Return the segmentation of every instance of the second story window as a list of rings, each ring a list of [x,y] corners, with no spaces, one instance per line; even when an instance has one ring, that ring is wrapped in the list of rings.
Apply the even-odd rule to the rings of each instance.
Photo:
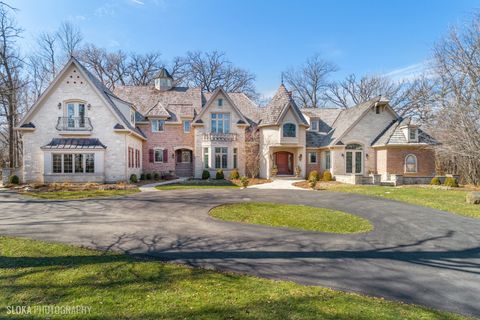
[[[84,128],[85,126],[85,104],[83,103],[67,103],[66,113],[67,119],[67,127],[70,128]]]
[[[410,128],[409,131],[409,141],[412,142],[416,142],[417,140],[417,128]]]
[[[163,120],[152,120],[151,123],[152,132],[162,132],[164,131],[165,121]]]
[[[190,120],[184,120],[183,123],[183,129],[184,133],[188,133],[190,132],[191,122]]]
[[[217,101],[217,103],[219,107],[223,106],[223,99],[221,98],[220,97]]]
[[[226,113],[212,113],[211,116],[211,132],[214,133],[230,133],[230,114]]]
[[[318,131],[319,125],[319,121],[317,120],[312,120],[311,123],[310,130],[314,131]]]
[[[296,125],[292,123],[287,123],[283,125],[283,137],[296,137]]]
[[[135,124],[135,111],[134,109],[130,109],[130,120],[132,124]]]

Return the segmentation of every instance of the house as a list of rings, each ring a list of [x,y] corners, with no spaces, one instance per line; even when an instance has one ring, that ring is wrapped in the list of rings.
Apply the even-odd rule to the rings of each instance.
[[[399,117],[384,98],[378,97],[348,109],[326,108],[299,108],[283,84],[266,107],[259,107],[242,92],[226,92],[221,87],[212,92],[204,92],[199,88],[178,87],[173,77],[163,68],[157,73],[153,86],[118,86],[112,91],[107,88],[73,57],[21,121],[17,129],[22,132],[24,148],[22,175],[23,181],[54,182],[60,181],[83,182],[111,182],[128,180],[131,175],[149,172],[166,173],[178,176],[200,178],[205,169],[213,176],[217,169],[223,169],[227,176],[234,168],[245,176],[249,153],[245,145],[252,142],[258,144],[258,167],[260,177],[269,178],[276,174],[306,176],[311,170],[330,171],[336,180],[355,184],[389,182],[397,184],[424,182],[435,174],[433,146],[435,141],[410,119]]]

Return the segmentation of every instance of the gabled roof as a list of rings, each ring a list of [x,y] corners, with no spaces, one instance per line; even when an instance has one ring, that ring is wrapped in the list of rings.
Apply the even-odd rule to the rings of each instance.
[[[308,126],[308,123],[301,112],[284,85],[282,83],[274,96],[268,104],[264,110],[260,124],[260,126],[274,125],[278,125],[287,111],[291,108],[298,119],[299,123]]]
[[[246,95],[242,92],[228,92],[228,97],[234,102],[236,106],[245,117],[252,123],[258,123],[261,117],[262,109],[256,104]],[[206,92],[203,94],[204,98],[204,105],[211,97],[214,92]]]
[[[205,104],[202,108],[201,112],[196,116],[196,119],[200,119],[219,94],[223,94],[223,95],[232,107],[237,113],[241,120],[242,120],[246,123],[248,123],[248,121],[235,103],[223,88],[219,87],[213,91]],[[197,123],[196,120],[195,123]]]
[[[402,128],[406,126],[418,126],[413,123],[412,119],[408,117],[409,118],[400,118],[395,121],[376,137],[372,143],[372,146],[402,145],[434,145],[439,143],[436,140],[422,129],[418,128],[418,142],[408,141],[403,133]]]
[[[300,108],[300,111],[310,119],[318,119],[319,121],[319,132],[328,133],[332,129],[332,125],[343,109],[337,108]]]
[[[118,104],[123,103],[131,105],[129,102],[123,100],[115,95],[99,80],[75,58],[72,56],[59,73],[30,109],[19,123],[19,127],[21,127],[41,103],[56,84],[64,75],[70,66],[73,64],[85,78],[97,93],[104,100],[105,104],[109,107],[116,118],[121,122],[130,130],[142,138],[146,137],[139,131],[128,121],[120,110]]]

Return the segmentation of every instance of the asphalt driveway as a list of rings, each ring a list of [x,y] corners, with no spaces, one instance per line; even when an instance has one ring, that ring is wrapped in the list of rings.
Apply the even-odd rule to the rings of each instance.
[[[185,263],[192,265],[239,272],[271,278],[290,280],[304,284],[317,285],[389,298],[472,315],[480,316],[480,220],[455,215],[398,202],[358,195],[300,190],[270,190],[204,189],[149,192],[122,198],[94,200],[60,201],[30,200],[10,192],[0,191],[0,234],[85,245],[93,248],[122,250],[131,253],[145,253],[166,260]],[[207,216],[209,209],[223,202],[261,201],[303,204],[341,210],[367,218],[374,224],[374,231],[364,234],[340,235],[299,231],[218,221]]]

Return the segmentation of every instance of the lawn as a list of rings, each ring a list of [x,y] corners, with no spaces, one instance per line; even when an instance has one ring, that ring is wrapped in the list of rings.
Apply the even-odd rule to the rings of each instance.
[[[403,186],[395,187],[379,186],[357,185],[352,185],[336,183],[327,183],[319,182],[316,189],[339,192],[349,192],[379,197],[401,201],[417,205],[424,206],[457,214],[475,218],[480,218],[480,206],[466,203],[465,198],[468,191],[460,189],[443,189],[426,186]],[[296,185],[309,188],[307,182],[296,183]]]
[[[172,184],[165,185],[161,185],[154,188],[160,190],[167,190],[190,189],[196,189],[219,188],[238,188],[238,185],[228,180],[188,180],[183,182]]]
[[[269,203],[259,203],[252,202],[248,203],[228,204],[216,207],[211,210],[209,214],[213,217],[218,218],[222,220],[265,225],[277,227],[286,227],[305,230],[334,233],[354,233],[371,231],[373,228],[372,224],[367,220],[357,216],[340,211],[301,205],[293,205]]]
[[[69,200],[91,198],[103,197],[120,196],[128,195],[139,192],[140,190],[136,188],[127,189],[105,190],[88,190],[66,191],[56,191],[34,192],[26,192],[22,193],[22,194],[42,199],[57,200]]]
[[[235,274],[222,273],[133,257],[122,254],[107,253],[70,246],[16,238],[0,237],[0,302],[0,318],[8,318],[7,306],[30,305],[81,306],[92,307],[89,315],[60,315],[56,316],[36,315],[9,317],[20,319],[76,319],[81,318],[94,319],[446,319],[466,319],[461,316],[406,304],[313,286],[304,286],[285,281],[277,281]]]

